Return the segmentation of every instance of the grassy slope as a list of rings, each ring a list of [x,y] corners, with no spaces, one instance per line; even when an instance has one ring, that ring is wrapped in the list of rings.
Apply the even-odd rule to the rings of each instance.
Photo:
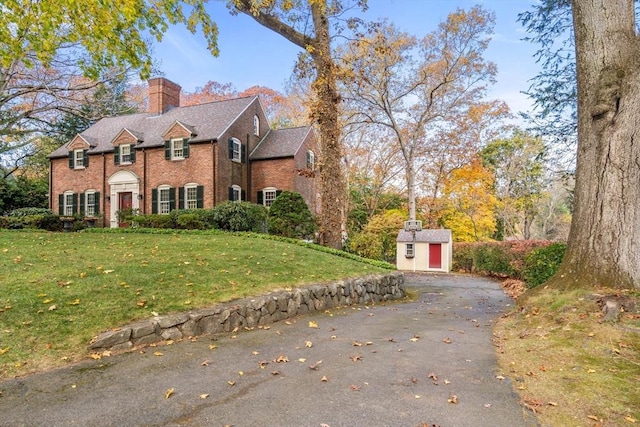
[[[619,323],[602,322],[602,312],[596,302],[593,290],[578,290],[567,292],[546,290],[528,298],[524,307],[499,320],[495,329],[496,343],[499,348],[499,363],[504,377],[510,377],[521,396],[524,405],[537,412],[542,425],[555,426],[631,426],[640,424],[640,315],[624,313]],[[600,289],[598,294],[612,293]]]
[[[387,271],[374,266],[284,242],[223,234],[183,233],[179,234],[101,233],[52,233],[0,231],[0,378],[60,365],[87,356],[86,347],[91,338],[102,331],[125,324],[133,320],[206,306],[244,296],[261,294],[275,289]]]

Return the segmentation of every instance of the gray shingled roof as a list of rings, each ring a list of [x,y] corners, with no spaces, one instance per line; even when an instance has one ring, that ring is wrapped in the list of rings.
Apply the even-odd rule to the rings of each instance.
[[[139,148],[158,147],[163,146],[164,142],[162,135],[177,121],[191,129],[196,135],[191,142],[209,141],[219,139],[226,130],[250,104],[257,101],[257,96],[251,96],[191,106],[173,108],[161,115],[146,113],[142,113],[105,118],[100,120],[81,134],[92,146],[88,153],[100,153],[113,151],[112,141],[123,128],[134,130],[136,136],[141,136],[145,139],[135,147]],[[49,155],[50,158],[64,157],[69,154],[66,145],[59,148]]]
[[[451,230],[445,229],[431,229],[427,230],[415,231],[415,242],[438,243],[445,243],[451,241]],[[413,235],[411,231],[400,230],[397,238],[397,242],[413,242]]]
[[[274,158],[290,157],[295,155],[302,145],[312,128],[308,126],[294,128],[271,130],[249,156],[251,160],[269,159]]]

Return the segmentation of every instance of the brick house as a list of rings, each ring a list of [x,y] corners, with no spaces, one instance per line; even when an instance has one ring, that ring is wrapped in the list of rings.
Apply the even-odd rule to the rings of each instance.
[[[49,206],[61,215],[79,214],[89,217],[100,216],[103,226],[118,227],[117,211],[130,208],[137,209],[142,213],[168,213],[174,209],[209,208],[225,200],[248,201],[269,206],[281,190],[300,192],[313,214],[319,207],[314,168],[316,160],[316,140],[312,127],[272,130],[257,96],[218,101],[194,106],[180,107],[180,86],[164,78],[154,78],[149,81],[149,112],[102,119],[49,155],[50,163]]]

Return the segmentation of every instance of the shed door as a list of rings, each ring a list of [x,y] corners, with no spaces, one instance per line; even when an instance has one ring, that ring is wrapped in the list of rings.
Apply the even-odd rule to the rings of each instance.
[[[429,268],[442,268],[442,244],[438,243],[429,243]]]

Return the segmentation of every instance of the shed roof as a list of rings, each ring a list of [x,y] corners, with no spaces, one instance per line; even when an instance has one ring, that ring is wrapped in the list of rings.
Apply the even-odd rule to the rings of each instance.
[[[427,230],[415,231],[415,242],[434,243],[447,243],[451,242],[451,230],[447,229],[425,229]],[[414,242],[413,232],[404,230],[400,230],[397,238],[397,242]]]
[[[253,160],[269,159],[295,156],[298,151],[306,139],[308,135],[312,130],[311,126],[300,127],[274,130],[270,130],[261,142],[253,151],[249,157]]]

